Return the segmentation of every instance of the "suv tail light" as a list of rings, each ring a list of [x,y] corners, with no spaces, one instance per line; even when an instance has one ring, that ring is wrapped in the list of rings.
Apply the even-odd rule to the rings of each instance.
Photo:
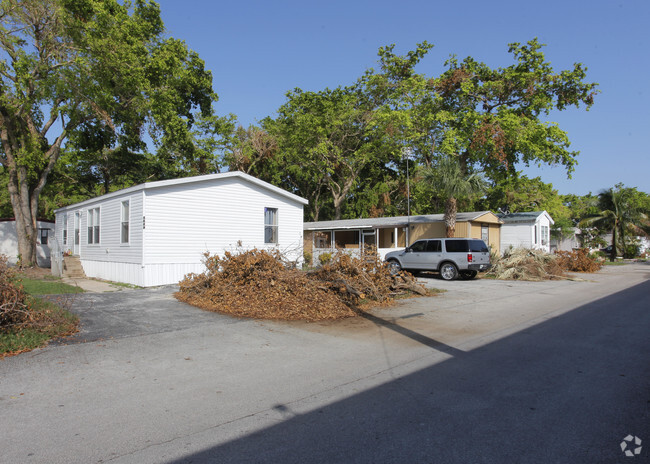
[[[472,262],[473,258],[472,253],[468,253],[467,256],[467,262],[470,263]]]

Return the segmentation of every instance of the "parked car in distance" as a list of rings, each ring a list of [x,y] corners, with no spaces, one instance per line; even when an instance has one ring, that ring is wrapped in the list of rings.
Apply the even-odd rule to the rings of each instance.
[[[479,271],[486,271],[491,267],[489,249],[483,240],[468,238],[438,238],[436,239],[423,239],[415,242],[404,250],[390,252],[386,254],[385,261],[389,263],[391,273],[396,274],[402,270],[415,271],[438,271],[443,280],[453,280],[459,277],[463,279],[474,279]]]

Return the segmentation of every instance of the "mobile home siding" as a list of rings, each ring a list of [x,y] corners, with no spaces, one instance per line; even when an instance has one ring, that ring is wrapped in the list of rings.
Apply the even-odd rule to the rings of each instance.
[[[144,258],[144,264],[201,264],[204,252],[221,254],[225,251],[235,251],[240,243],[244,249],[255,248],[275,248],[276,244],[264,244],[264,207],[278,208],[278,248],[284,252],[300,249],[302,244],[302,207],[296,207],[295,203],[280,195],[253,184],[243,183],[235,178],[228,178],[217,184],[195,185],[189,186],[175,185],[146,192],[146,227],[147,245]]]
[[[137,186],[57,210],[57,236],[63,236],[64,214],[68,214],[68,243],[63,250],[78,251],[73,248],[75,211],[81,212],[79,257],[87,276],[146,286],[178,283],[188,272],[203,272],[202,256],[205,252],[222,255],[224,251],[236,250],[240,242],[243,249],[258,248],[277,248],[289,258],[296,260],[302,258],[303,199],[244,174],[236,172],[157,182]],[[277,208],[278,242],[271,244],[264,244],[264,208]],[[99,243],[88,243],[88,210],[99,208],[100,226]],[[121,243],[122,202],[129,200],[129,243]]]

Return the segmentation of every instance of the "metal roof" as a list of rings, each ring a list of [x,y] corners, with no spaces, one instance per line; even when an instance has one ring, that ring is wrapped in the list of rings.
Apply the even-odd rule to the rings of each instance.
[[[549,218],[552,225],[554,222],[550,215],[545,210],[543,211],[526,212],[508,213],[507,214],[501,213],[497,214],[497,217],[505,223],[528,222],[535,222],[540,216],[545,215]]]
[[[222,173],[212,174],[144,183],[128,188],[113,192],[97,197],[92,198],[81,202],[54,210],[56,212],[76,208],[121,195],[135,192],[169,186],[202,182],[233,177],[237,177],[271,191],[291,199],[304,205],[308,204],[308,200],[285,190],[240,171],[234,171]]]
[[[306,222],[303,225],[304,230],[321,230],[377,228],[385,228],[405,226],[409,224],[440,222],[444,221],[444,214],[434,214],[430,215],[423,215],[403,216],[383,218],[370,218]],[[494,214],[489,211],[483,211],[479,212],[458,212],[456,218],[457,222],[465,222],[474,220],[486,214]]]

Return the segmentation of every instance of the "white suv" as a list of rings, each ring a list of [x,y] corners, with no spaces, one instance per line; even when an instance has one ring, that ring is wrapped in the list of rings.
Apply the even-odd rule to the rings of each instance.
[[[464,279],[473,279],[481,271],[487,270],[491,267],[489,250],[484,241],[479,239],[463,238],[439,238],[418,240],[404,250],[390,252],[384,258],[389,264],[392,273],[397,273],[402,269],[412,271],[438,271],[443,280],[453,280],[460,276]]]

